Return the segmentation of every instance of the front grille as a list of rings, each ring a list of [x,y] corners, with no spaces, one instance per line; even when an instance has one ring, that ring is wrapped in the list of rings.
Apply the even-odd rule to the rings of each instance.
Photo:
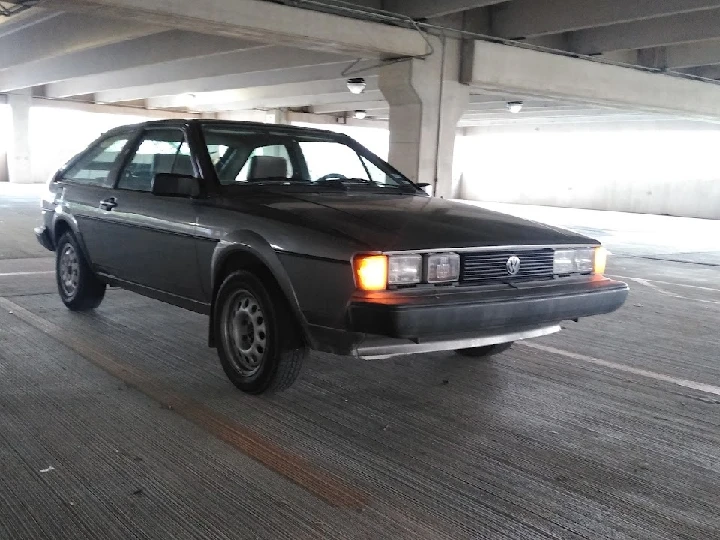
[[[506,250],[461,254],[461,267],[460,280],[461,284],[486,284],[533,280],[553,279],[553,269],[554,249],[549,248],[545,249],[525,250],[521,249],[514,251]],[[517,274],[510,275],[507,268],[508,259],[513,256],[517,256],[520,260],[520,268]]]

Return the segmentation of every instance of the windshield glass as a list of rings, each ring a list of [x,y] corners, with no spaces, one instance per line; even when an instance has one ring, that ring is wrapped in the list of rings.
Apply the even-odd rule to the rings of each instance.
[[[300,183],[306,185],[365,185],[375,187],[398,187],[415,189],[413,184],[372,153],[358,144],[329,134],[278,132],[253,131],[244,126],[221,126],[205,125],[203,131],[208,151],[221,185],[231,185],[249,183]]]

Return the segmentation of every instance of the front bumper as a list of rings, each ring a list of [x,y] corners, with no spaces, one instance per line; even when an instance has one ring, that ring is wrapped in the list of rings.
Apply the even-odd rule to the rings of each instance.
[[[49,230],[46,226],[41,226],[34,229],[35,234],[38,241],[42,246],[51,251],[55,249]]]
[[[597,276],[578,279],[566,278],[557,280],[496,287],[490,290],[479,288],[455,288],[428,290],[385,291],[354,298],[349,309],[350,329],[354,332],[411,340],[438,338],[499,329],[508,332],[556,324],[563,321],[612,312],[622,306],[628,296],[628,286],[624,283]]]

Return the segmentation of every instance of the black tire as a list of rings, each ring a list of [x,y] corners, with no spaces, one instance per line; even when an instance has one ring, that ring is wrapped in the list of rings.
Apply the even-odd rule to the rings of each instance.
[[[238,271],[227,276],[219,289],[215,303],[213,322],[218,353],[223,369],[230,380],[241,391],[251,394],[282,391],[290,387],[298,377],[304,359],[308,353],[296,322],[290,313],[287,304],[277,291],[273,294],[255,274],[245,271]]]
[[[96,308],[100,305],[105,295],[106,284],[100,281],[91,269],[76,239],[72,233],[66,231],[59,239],[56,249],[56,278],[59,294],[63,302],[72,311],[84,311]]]
[[[456,351],[457,354],[463,356],[481,358],[493,356],[501,353],[511,348],[514,342],[509,342],[505,343],[472,348],[460,349]]]

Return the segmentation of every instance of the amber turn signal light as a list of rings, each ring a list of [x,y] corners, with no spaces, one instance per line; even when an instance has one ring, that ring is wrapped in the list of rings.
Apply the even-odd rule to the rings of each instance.
[[[594,265],[594,273],[601,275],[605,273],[607,260],[607,250],[603,246],[595,248]]]
[[[388,261],[386,256],[382,255],[370,255],[368,256],[359,256],[354,259],[354,267],[357,287],[363,290],[370,291],[384,290],[387,288],[388,270]]]

